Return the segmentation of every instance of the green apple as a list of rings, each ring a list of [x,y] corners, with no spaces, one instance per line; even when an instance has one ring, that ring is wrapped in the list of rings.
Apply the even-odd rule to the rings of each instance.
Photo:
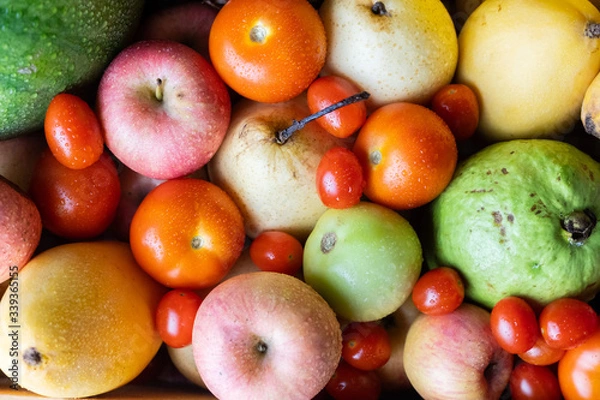
[[[395,211],[375,203],[361,202],[354,207],[343,209],[329,209],[321,215],[305,243],[303,269],[305,281],[321,294],[340,317],[352,321],[368,321],[380,319],[390,314],[399,308],[409,296],[420,273],[423,259],[421,244],[413,228],[407,220]]]
[[[144,4],[143,0],[36,0],[24,1],[0,0],[0,92],[0,140],[16,136],[41,128],[47,107],[53,96],[62,91],[81,89],[94,83],[114,55],[131,39],[140,19]]]
[[[465,280],[465,291],[468,298],[489,308],[502,298],[511,295],[524,297],[537,306],[542,306],[557,298],[569,296],[589,300],[600,290],[600,228],[595,224],[600,213],[600,164],[586,154],[569,144],[556,140],[526,139],[502,142],[485,148],[472,156],[456,169],[454,178],[442,194],[432,202],[425,221],[422,239],[428,266],[433,267],[444,265],[458,269]]]

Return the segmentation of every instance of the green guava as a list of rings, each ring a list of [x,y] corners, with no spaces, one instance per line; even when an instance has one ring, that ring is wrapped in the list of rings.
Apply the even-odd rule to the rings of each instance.
[[[567,296],[589,301],[600,289],[600,228],[595,225],[600,212],[600,164],[574,146],[557,140],[530,139],[503,142],[489,146],[472,155],[457,167],[454,178],[442,194],[429,205],[425,218],[422,239],[426,261],[429,268],[445,265],[457,268],[464,278],[466,297],[489,308],[502,298],[510,295],[521,296],[539,308],[555,299]]]
[[[32,0],[26,1],[0,0],[0,140],[41,129],[47,107],[53,96],[63,91],[85,88],[99,78],[104,69],[120,49],[132,38],[140,20],[144,4],[144,0]]]

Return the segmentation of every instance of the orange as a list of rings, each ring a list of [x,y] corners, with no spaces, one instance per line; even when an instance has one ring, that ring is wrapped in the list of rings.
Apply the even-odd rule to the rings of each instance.
[[[396,210],[404,210],[419,207],[431,201],[443,191],[450,181],[455,170],[458,156],[455,138],[446,123],[433,111],[421,105],[404,102],[398,102],[383,106],[373,112],[359,131],[353,148],[364,170],[366,182],[364,193],[370,200]]]
[[[209,36],[209,52],[213,65],[226,84],[242,96],[259,102],[279,102],[288,100],[302,93],[318,75],[325,62],[327,44],[324,27],[316,10],[305,0],[230,0],[221,9],[214,20]]]
[[[160,283],[171,288],[181,288],[198,289],[215,285],[227,274],[241,253],[245,242],[245,233],[243,219],[237,206],[231,198],[219,187],[207,181],[193,178],[182,178],[167,181],[154,188],[144,199],[136,211],[131,223],[130,234],[130,243],[132,251],[137,261],[144,270]]]

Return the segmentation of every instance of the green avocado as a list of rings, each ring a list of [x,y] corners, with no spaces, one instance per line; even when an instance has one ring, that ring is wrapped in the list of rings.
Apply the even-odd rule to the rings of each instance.
[[[430,204],[426,211],[423,242],[426,264],[431,268],[444,265],[456,268],[464,277],[466,297],[490,309],[501,298],[511,295],[520,296],[530,301],[535,307],[540,307],[557,298],[568,296],[590,301],[600,289],[600,227],[596,224],[600,211],[600,164],[586,154],[571,145],[557,140],[531,139],[502,142],[489,146],[471,156],[457,167],[454,178],[442,194]]]
[[[143,0],[0,0],[0,140],[21,135],[42,128],[46,109],[51,99],[58,93],[91,84],[98,79],[104,69],[115,55],[132,37],[141,17],[144,4]]]

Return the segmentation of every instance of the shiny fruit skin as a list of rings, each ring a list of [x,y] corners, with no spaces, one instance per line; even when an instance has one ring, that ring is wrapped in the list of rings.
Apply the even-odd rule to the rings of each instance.
[[[540,332],[539,331],[535,344],[530,349],[525,352],[518,354],[519,358],[530,364],[544,366],[550,365],[556,363],[563,357],[565,350],[552,348],[545,341]]]
[[[431,101],[431,109],[444,120],[451,130],[457,141],[462,141],[468,139],[473,136],[479,123],[479,105],[477,97],[473,90],[465,84],[451,83],[441,88],[433,97]]]
[[[543,337],[550,347],[566,350],[573,348],[580,344],[592,335],[598,329],[599,325],[598,317],[594,309],[587,303],[579,299],[564,297],[555,300],[551,302],[542,309],[539,318],[539,324]]]
[[[156,314],[156,325],[161,338],[166,345],[175,348],[180,348],[191,345],[192,337],[193,325],[196,313],[202,302],[202,298],[194,291],[187,289],[173,289],[166,293],[161,299],[157,307]]]
[[[509,296],[498,301],[492,309],[490,315],[490,324],[492,333],[503,349],[512,354],[524,353],[534,346],[539,335],[539,327],[536,315],[531,306],[522,298],[515,296]]]
[[[515,366],[511,374],[509,385],[512,400],[536,400],[540,399],[549,400],[561,400],[562,396],[557,376],[549,367],[532,365],[524,362],[521,362]]]
[[[424,314],[435,315],[439,315],[451,312],[460,306],[464,299],[464,286],[461,277],[455,269],[448,267],[439,267],[425,272],[418,280],[413,288],[412,295],[412,300],[418,310]]]
[[[578,346],[567,351],[558,364],[558,377],[560,386],[565,400],[594,400],[600,398],[600,330],[598,330],[589,338]]]
[[[270,271],[284,273],[290,275],[296,275],[301,269],[302,265],[303,247],[301,242],[294,236],[284,231],[264,231],[257,236],[251,243],[249,249],[249,254],[252,261],[259,268],[264,271]]]
[[[391,344],[389,334],[382,324],[377,321],[371,321],[367,322],[354,322],[347,325],[342,332],[342,358],[350,365],[361,370],[368,371],[376,370],[384,365],[390,359],[391,353]]]
[[[362,197],[365,185],[366,184],[361,164],[355,154],[349,149],[342,147],[334,147],[326,152],[317,167],[316,180],[318,194],[323,204],[329,208],[341,209],[350,207],[359,203]]]
[[[334,374],[325,387],[326,392],[335,400],[378,400],[382,390],[380,378],[374,371],[366,371],[356,368],[341,360]]]

